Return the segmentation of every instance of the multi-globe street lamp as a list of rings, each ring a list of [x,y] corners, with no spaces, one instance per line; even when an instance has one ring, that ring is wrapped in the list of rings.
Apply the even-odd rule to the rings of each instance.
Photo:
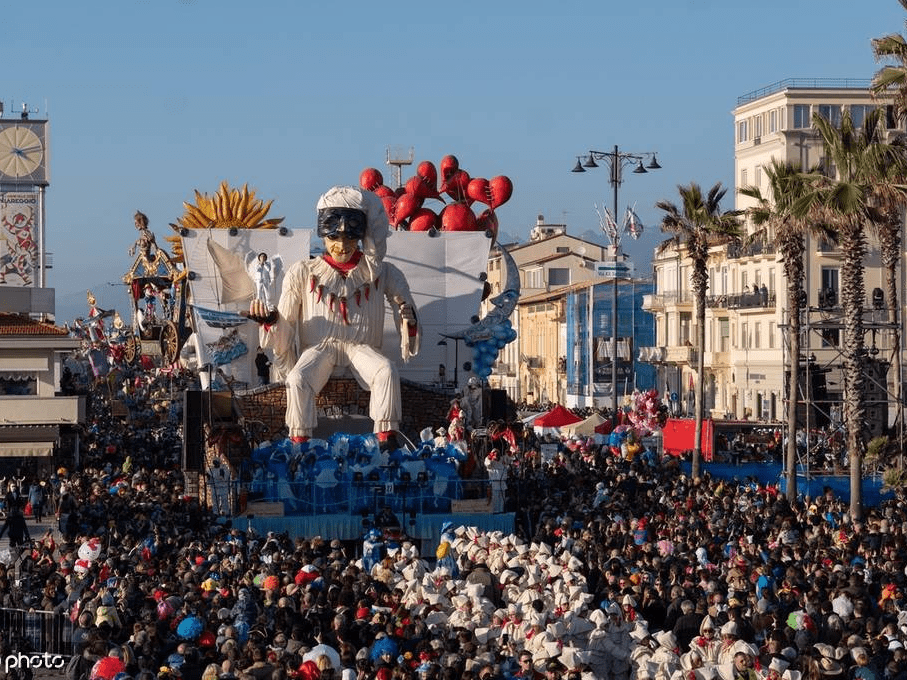
[[[623,152],[615,145],[612,151],[606,152],[590,150],[583,161],[584,156],[580,155],[572,172],[586,172],[586,168],[596,168],[600,166],[595,161],[605,161],[610,171],[609,182],[613,189],[613,227],[603,223],[603,229],[610,240],[614,253],[612,312],[611,365],[612,417],[616,417],[618,410],[617,383],[618,378],[617,363],[617,327],[618,275],[621,233],[617,224],[618,214],[618,191],[623,179],[623,168],[636,163],[636,167],[632,172],[636,174],[644,174],[651,170],[660,169],[655,152]],[[594,405],[594,381],[590,385],[591,400]],[[651,159],[645,167],[642,161],[647,158]],[[635,329],[631,329],[631,343],[633,339]],[[590,333],[592,333],[592,325],[590,320]],[[594,357],[589,358],[591,363]]]

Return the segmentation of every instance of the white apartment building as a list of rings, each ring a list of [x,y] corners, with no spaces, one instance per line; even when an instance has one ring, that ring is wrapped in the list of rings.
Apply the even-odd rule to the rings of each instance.
[[[705,348],[706,414],[712,417],[772,421],[784,419],[785,372],[793,359],[786,354],[786,283],[782,264],[770,241],[746,248],[716,244],[710,256]],[[869,97],[869,81],[789,79],[739,97],[734,113],[734,204],[721,207],[745,210],[753,201],[737,192],[740,187],[754,185],[771,195],[764,169],[774,159],[798,163],[805,169],[824,162],[822,142],[812,127],[812,115],[817,112],[836,122],[847,107],[857,125],[873,107],[886,106],[886,120],[893,134],[897,131],[890,107]],[[803,411],[810,419],[835,418],[842,394],[840,342],[843,334],[838,297],[842,253],[834,245],[811,238],[807,240],[805,290],[808,308],[803,317],[802,358],[808,359],[812,377],[804,382],[815,390],[798,396],[801,401],[808,399],[813,408]],[[686,390],[696,381],[695,313],[690,281],[691,267],[683,249],[670,240],[658,246],[653,259],[656,293],[645,300],[644,309],[655,315],[657,346],[648,352],[658,367],[659,384]],[[877,390],[868,397],[868,415],[876,430],[884,425],[887,342],[885,301],[878,298],[884,288],[877,241],[870,233],[865,277],[867,296],[865,317],[870,371],[878,381]],[[904,267],[900,271],[901,320],[903,316]]]

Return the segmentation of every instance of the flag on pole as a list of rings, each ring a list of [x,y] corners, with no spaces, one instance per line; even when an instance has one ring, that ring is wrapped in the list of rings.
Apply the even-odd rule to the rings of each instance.
[[[607,207],[605,207],[601,210],[596,206],[594,207],[599,216],[601,229],[608,236],[612,243],[617,243],[619,240],[619,228],[616,222],[615,218]]]
[[[644,227],[640,219],[633,209],[628,206],[624,221],[624,231],[635,240],[639,239],[643,232]]]

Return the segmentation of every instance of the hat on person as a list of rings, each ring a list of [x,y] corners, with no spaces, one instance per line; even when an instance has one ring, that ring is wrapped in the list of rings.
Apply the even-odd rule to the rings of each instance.
[[[722,636],[733,635],[731,636],[739,637],[739,627],[736,622],[729,621],[721,626],[720,632]]]
[[[768,666],[769,670],[777,672],[778,674],[782,674],[789,666],[789,662],[782,658],[773,656]]]
[[[815,643],[813,647],[820,655],[822,657],[831,659],[835,659],[835,649],[830,644],[824,643]]]
[[[678,644],[676,636],[672,631],[665,631],[663,630],[656,634],[655,638],[659,645],[668,650],[672,650],[676,648]]]
[[[821,675],[832,676],[840,675],[842,672],[842,668],[841,664],[834,660],[823,656],[819,661],[818,666]]]

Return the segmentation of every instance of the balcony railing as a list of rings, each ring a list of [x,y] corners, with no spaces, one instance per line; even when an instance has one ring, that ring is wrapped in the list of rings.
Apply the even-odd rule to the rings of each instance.
[[[710,296],[706,298],[706,304],[707,308],[717,309],[742,309],[765,308],[774,308],[776,305],[776,296],[775,292],[757,293],[756,292],[738,294]]]
[[[655,346],[648,347],[640,347],[639,352],[638,361],[646,363],[661,363],[664,359],[666,352],[665,347]]]
[[[758,241],[747,245],[730,243],[727,247],[727,255],[728,259],[736,259],[761,255],[772,255],[776,253],[776,247],[772,244]]]
[[[689,346],[669,346],[665,348],[665,362],[675,364],[686,364],[691,365],[697,362],[698,354],[696,348]]]
[[[675,291],[644,296],[644,300],[643,307],[661,307],[672,304],[691,304],[693,301],[693,294],[689,291]]]

